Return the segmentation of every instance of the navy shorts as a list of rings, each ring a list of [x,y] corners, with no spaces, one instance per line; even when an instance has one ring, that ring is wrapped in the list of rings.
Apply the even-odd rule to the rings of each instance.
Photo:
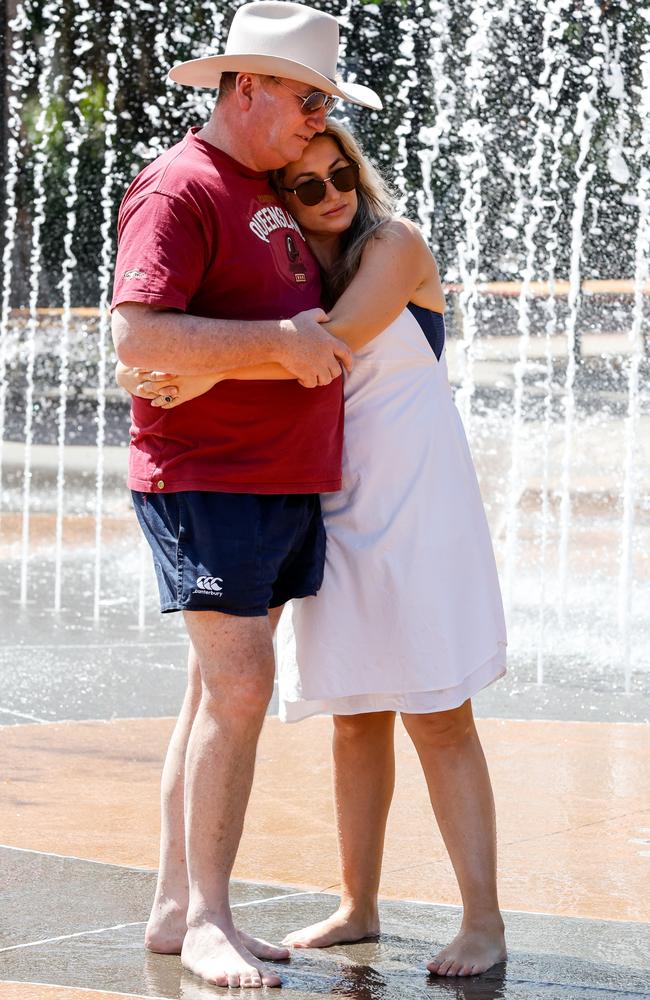
[[[259,616],[291,599],[316,594],[322,583],[325,554],[325,535],[318,494],[294,495],[237,494],[200,491],[155,494],[132,491],[135,512],[152,551],[160,595],[161,611],[200,610],[218,611],[237,616]]]

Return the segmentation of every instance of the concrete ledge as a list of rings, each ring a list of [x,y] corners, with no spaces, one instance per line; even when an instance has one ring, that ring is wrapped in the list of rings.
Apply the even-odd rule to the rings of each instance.
[[[76,472],[90,473],[95,469],[97,461],[97,447],[90,445],[66,445],[65,450],[65,473]],[[34,444],[31,450],[31,469],[57,472],[59,459],[58,446]],[[106,446],[103,449],[104,469],[105,473],[126,477],[128,461],[128,447]],[[25,446],[23,442],[5,441],[1,447],[3,469],[18,470],[24,467]]]

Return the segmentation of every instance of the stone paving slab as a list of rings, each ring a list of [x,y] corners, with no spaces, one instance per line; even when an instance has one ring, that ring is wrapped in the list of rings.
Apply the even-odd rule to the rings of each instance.
[[[155,874],[148,870],[13,848],[0,847],[0,883],[3,887],[3,921],[0,930],[0,955],[9,953],[6,949],[23,947],[26,942],[65,937],[91,929],[104,928],[122,924],[137,924],[142,935],[151,904],[155,882]],[[233,882],[231,897],[235,906],[250,905],[261,899],[293,892],[290,888],[267,886],[241,880]]]

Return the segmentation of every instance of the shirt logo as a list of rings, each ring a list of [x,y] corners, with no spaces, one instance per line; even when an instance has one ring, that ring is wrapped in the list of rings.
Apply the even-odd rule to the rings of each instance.
[[[300,259],[300,253],[296,245],[294,238],[290,235],[286,235],[285,240],[285,247],[291,270],[297,283],[306,283],[307,277],[304,267],[304,265]]]
[[[136,268],[135,268],[124,271],[123,278],[127,280],[140,279],[144,279],[147,277],[146,272],[140,270]]]
[[[297,248],[294,239],[290,234],[285,237],[285,242],[287,253],[289,260],[293,263],[298,260],[299,256],[299,252]]]
[[[301,235],[301,232],[296,222],[289,213],[285,212],[279,205],[271,205],[259,209],[253,216],[249,223],[249,227],[256,236],[267,244],[270,242],[268,238],[269,234],[277,230],[284,229],[292,229]]]

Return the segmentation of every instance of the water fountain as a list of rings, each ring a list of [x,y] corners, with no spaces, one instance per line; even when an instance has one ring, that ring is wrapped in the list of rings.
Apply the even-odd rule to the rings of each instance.
[[[650,298],[650,18],[635,4],[476,0],[386,0],[380,3],[325,0],[318,4],[341,17],[347,73],[372,83],[386,98],[385,114],[352,114],[353,122],[395,184],[402,209],[419,221],[437,253],[450,295],[449,367],[477,463],[500,564],[509,620],[513,665],[541,682],[567,665],[603,674],[603,684],[633,690],[635,679],[647,673],[650,593],[648,314]],[[119,487],[128,422],[126,403],[112,389],[108,316],[116,209],[125,186],[141,165],[208,112],[210,95],[182,91],[163,80],[169,63],[219,48],[236,4],[216,0],[152,5],[144,0],[109,0],[101,6],[22,0],[11,5],[5,100],[2,289],[0,324],[0,517],[5,521],[4,600],[25,605],[44,584],[55,617],[70,608],[65,562],[76,547],[66,541],[66,525],[81,514],[93,528],[81,545],[89,595],[84,614],[95,622],[109,615],[116,601],[140,628],[154,606],[147,553],[130,536],[116,563],[114,534],[128,530],[127,498]],[[47,513],[45,547],[38,545],[38,571],[34,565],[33,516]]]

